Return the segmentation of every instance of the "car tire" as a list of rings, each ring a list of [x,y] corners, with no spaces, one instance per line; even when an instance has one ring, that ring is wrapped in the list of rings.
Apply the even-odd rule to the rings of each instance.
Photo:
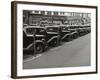
[[[56,38],[53,42],[53,45],[54,47],[58,45],[58,42]]]
[[[42,52],[43,52],[43,44],[38,44],[40,43],[36,44],[35,48],[36,46],[36,53],[38,54]]]
[[[74,39],[78,38],[78,34],[76,33],[74,34],[73,35],[73,39]]]
[[[66,41],[71,41],[72,39],[71,35],[69,35],[66,37]]]

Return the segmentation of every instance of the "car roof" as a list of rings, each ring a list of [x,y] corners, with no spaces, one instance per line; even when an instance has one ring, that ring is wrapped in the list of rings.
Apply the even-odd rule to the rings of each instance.
[[[36,26],[27,26],[23,28],[39,28],[44,29],[44,27]]]
[[[84,24],[80,25],[76,24],[78,25],[68,25],[71,26],[87,26],[91,24]]]
[[[62,25],[64,24],[60,25],[61,26],[68,26],[66,25]]]
[[[54,26],[45,26],[46,28],[51,27],[58,28],[60,26],[56,25],[52,25]]]

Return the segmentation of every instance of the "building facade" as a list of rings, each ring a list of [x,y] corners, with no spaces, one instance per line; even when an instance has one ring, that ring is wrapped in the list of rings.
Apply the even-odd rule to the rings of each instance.
[[[81,25],[90,24],[91,22],[91,14],[89,13],[85,13],[71,12],[63,12],[51,11],[47,11],[33,10],[32,11],[30,10],[31,11],[25,10],[23,12],[23,24],[28,25],[38,25],[42,26],[45,25],[43,26],[50,25],[59,25],[63,24],[72,25]]]

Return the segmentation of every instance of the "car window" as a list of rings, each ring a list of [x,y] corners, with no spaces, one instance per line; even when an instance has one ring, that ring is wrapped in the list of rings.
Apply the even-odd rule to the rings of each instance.
[[[40,35],[45,33],[45,30],[43,29],[38,28],[40,29],[36,29],[36,34],[40,34]]]
[[[35,29],[33,28],[26,28],[26,33],[29,34],[34,34],[35,33]]]

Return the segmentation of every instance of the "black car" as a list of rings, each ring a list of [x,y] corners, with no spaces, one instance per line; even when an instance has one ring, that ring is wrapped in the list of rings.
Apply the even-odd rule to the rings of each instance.
[[[55,26],[39,27],[41,26],[26,26],[28,27],[24,27],[23,34],[23,45],[24,51],[23,49],[24,53],[32,53],[37,54],[42,52],[46,50],[50,47],[58,46],[59,45],[61,40],[60,38],[60,34],[59,31],[60,33],[59,29],[60,31],[59,27]]]
[[[27,51],[25,52],[29,51],[27,52],[33,52],[34,54],[37,53],[37,54],[43,52],[45,48],[46,44],[45,43],[45,33],[46,35],[45,30],[43,27],[37,26],[26,26],[28,27],[24,27],[23,34],[23,44],[24,52]]]
[[[68,26],[64,25],[60,25],[61,31],[61,40],[64,41],[71,41],[72,39],[71,31],[68,30]]]
[[[49,46],[58,46],[60,44],[61,40],[61,32],[59,26],[54,26],[56,25],[52,26],[46,26],[46,41]]]
[[[82,36],[91,32],[91,30],[90,25],[80,25],[79,28],[78,33],[79,31],[79,36]]]
[[[78,29],[79,31],[79,26],[77,25],[68,25],[68,30],[72,33],[69,35],[73,36],[70,38],[75,39],[79,37]]]

